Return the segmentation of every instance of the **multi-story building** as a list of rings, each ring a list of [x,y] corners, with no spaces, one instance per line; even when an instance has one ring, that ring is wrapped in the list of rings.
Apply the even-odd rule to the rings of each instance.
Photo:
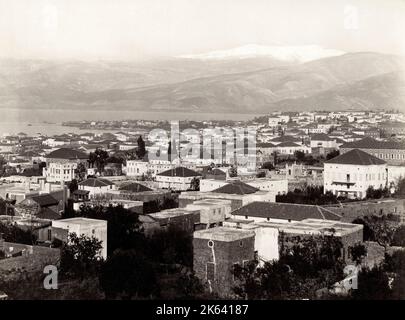
[[[375,189],[383,188],[387,186],[387,167],[386,162],[359,149],[353,149],[324,163],[324,192],[330,191],[337,196],[342,196],[352,198],[365,198],[367,189],[372,186]]]
[[[46,158],[46,166],[43,170],[43,174],[48,182],[69,182],[75,178],[75,170],[80,162],[87,166],[87,162],[88,156],[84,153],[81,152],[74,149],[64,148],[60,148],[48,154]]]
[[[405,143],[394,141],[379,141],[374,139],[370,137],[366,137],[361,140],[357,141],[349,142],[341,145],[340,149],[340,153],[343,154],[349,151],[354,149],[358,149],[363,151],[380,159],[385,161],[389,165],[405,165]]]

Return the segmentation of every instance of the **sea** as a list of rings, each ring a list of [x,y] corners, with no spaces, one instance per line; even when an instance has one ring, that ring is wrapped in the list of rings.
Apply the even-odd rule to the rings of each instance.
[[[48,136],[67,133],[76,132],[79,128],[63,126],[62,123],[68,121],[81,121],[85,120],[90,121],[115,120],[119,121],[136,120],[177,120],[181,121],[188,120],[200,121],[209,120],[226,120],[243,121],[252,119],[256,116],[260,116],[260,114],[219,113],[198,113],[194,112],[190,113],[172,112],[125,111],[103,110],[51,109],[37,109],[33,110],[27,109],[22,109],[0,108],[0,136],[22,133],[30,135],[40,134]],[[83,129],[87,132],[114,132],[120,130],[115,130]]]

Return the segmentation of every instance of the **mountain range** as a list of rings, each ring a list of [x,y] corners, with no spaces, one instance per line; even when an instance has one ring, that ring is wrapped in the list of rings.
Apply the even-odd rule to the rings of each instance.
[[[199,112],[266,113],[276,110],[336,110],[347,109],[370,110],[378,108],[394,109],[404,109],[405,102],[404,59],[398,56],[369,52],[348,53],[320,48],[316,46],[278,48],[249,45],[241,48],[198,55],[190,55],[139,62],[105,61],[90,62],[82,61],[53,61],[0,59],[0,108],[80,109],[84,108],[124,110]]]

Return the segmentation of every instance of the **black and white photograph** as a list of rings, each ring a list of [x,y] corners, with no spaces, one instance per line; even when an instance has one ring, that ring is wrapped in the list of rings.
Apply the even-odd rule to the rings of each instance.
[[[310,300],[322,305],[325,301],[405,300],[405,0],[0,0],[0,309],[14,300],[59,301],[128,301],[148,310],[157,319],[190,319],[212,315],[247,319],[257,301],[270,305],[275,300]]]

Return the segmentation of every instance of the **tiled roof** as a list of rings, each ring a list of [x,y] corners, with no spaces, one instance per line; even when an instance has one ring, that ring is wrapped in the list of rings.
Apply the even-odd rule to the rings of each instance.
[[[271,143],[257,143],[256,146],[258,148],[272,148],[276,147],[276,145]]]
[[[328,134],[322,133],[317,133],[319,134],[315,134],[311,135],[311,140],[316,141],[331,141],[335,140],[327,135]]]
[[[44,219],[53,220],[57,220],[61,218],[61,215],[58,213],[46,207],[42,208],[41,208],[40,212],[36,215],[37,218]]]
[[[282,136],[272,139],[271,142],[291,142],[302,141],[298,138],[293,136],[283,135],[285,136]]]
[[[403,143],[398,142],[394,141],[379,141],[374,139],[370,137],[367,137],[360,140],[346,143],[341,146],[340,148],[346,148],[355,149],[353,148],[362,149],[405,149],[405,144]]]
[[[274,219],[292,220],[299,221],[310,218],[328,220],[340,220],[341,216],[329,209],[324,208],[320,206],[283,203],[259,202],[252,202],[232,212],[232,215],[239,216],[244,216],[265,218]]]
[[[361,150],[357,149],[353,149],[332,159],[325,162],[325,163],[342,164],[365,165],[378,165],[385,164],[386,162],[380,159]]]
[[[298,143],[290,142],[283,142],[279,144],[275,147],[298,147],[301,145],[296,144]]]
[[[80,151],[74,149],[68,148],[61,148],[52,152],[47,155],[47,158],[62,159],[74,160],[75,159],[87,159],[88,157],[86,154]]]
[[[177,177],[192,177],[201,176],[201,174],[193,170],[183,167],[175,167],[177,168],[167,170],[156,175],[158,175],[158,176]]]
[[[120,187],[120,190],[134,192],[140,192],[151,191],[153,190],[139,183],[134,183],[136,182],[132,183],[126,184]]]
[[[260,190],[256,188],[240,181],[236,181],[227,184],[223,186],[212,191],[213,192],[217,193],[236,194],[242,195],[247,194],[251,194],[256,192]]]
[[[103,187],[113,185],[115,184],[106,179],[93,178],[89,178],[79,183],[80,186],[97,187]]]
[[[44,195],[34,196],[31,198],[42,207],[50,206],[59,204],[59,201],[49,194],[42,194]]]

